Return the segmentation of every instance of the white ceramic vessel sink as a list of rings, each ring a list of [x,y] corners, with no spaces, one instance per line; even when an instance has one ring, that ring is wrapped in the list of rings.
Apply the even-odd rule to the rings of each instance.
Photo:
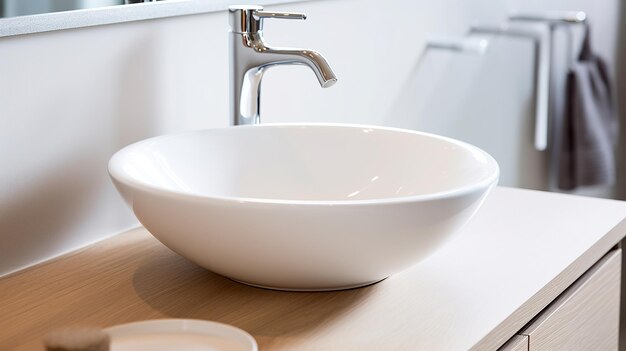
[[[159,240],[177,253],[210,270],[246,284],[285,290],[333,290],[367,285],[414,265],[455,235],[478,209],[488,192],[497,182],[499,171],[497,163],[490,155],[471,145],[443,137],[405,130],[353,125],[287,125],[240,126],[156,137],[127,146],[112,157],[108,168],[116,186],[142,224]]]

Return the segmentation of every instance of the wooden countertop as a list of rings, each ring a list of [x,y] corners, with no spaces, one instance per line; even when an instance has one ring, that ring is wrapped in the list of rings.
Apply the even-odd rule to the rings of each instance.
[[[231,324],[250,332],[256,339],[261,350],[496,350],[626,235],[626,202],[587,198],[517,189],[495,188],[483,207],[457,238],[426,260],[408,270],[369,287],[347,291],[320,293],[295,293],[271,291],[245,286],[199,268],[167,249],[143,229],[136,229],[46,263],[0,279],[0,349],[32,350],[41,348],[40,338],[51,329],[71,325],[109,326],[138,320],[160,318],[199,318]]]

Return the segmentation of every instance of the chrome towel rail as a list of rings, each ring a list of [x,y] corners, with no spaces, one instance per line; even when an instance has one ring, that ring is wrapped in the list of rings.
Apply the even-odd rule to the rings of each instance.
[[[528,38],[534,41],[535,47],[535,93],[536,97],[535,112],[535,133],[534,137],[535,148],[541,151],[546,150],[548,141],[549,92],[550,87],[551,39],[551,32],[537,28],[521,28],[508,25],[495,26],[491,25],[475,25],[470,28],[469,35],[476,34],[499,35]]]
[[[547,24],[549,38],[548,45],[545,49],[547,60],[546,62],[541,61],[543,65],[548,65],[542,69],[546,70],[549,77],[550,74],[551,58],[553,49],[551,40],[553,36],[555,26],[586,24],[587,20],[587,14],[582,11],[544,12],[521,12],[513,11],[508,17],[510,21],[519,22],[528,22],[543,23]],[[537,119],[535,140],[535,145],[538,150],[546,150],[548,143],[548,130],[549,116],[547,107],[545,116],[542,115],[542,119]],[[546,88],[542,97],[537,91],[537,104],[545,104],[548,106],[550,102],[549,90],[550,86],[548,77]],[[571,46],[572,38],[572,32],[568,30],[569,41]]]
[[[467,53],[478,54],[482,54],[488,49],[488,41],[482,38],[460,37],[438,37],[434,38],[429,38],[426,43],[426,49],[439,49]]]
[[[514,11],[509,14],[509,20],[518,21],[546,22],[554,24],[578,24],[586,22],[587,16],[585,12],[581,11],[548,12],[537,13],[535,12],[520,12]]]
[[[549,138],[549,128],[551,108],[550,90],[551,86],[552,42],[554,27],[568,25],[585,24],[588,19],[587,14],[582,11],[562,11],[560,12],[511,12],[508,17],[509,23],[502,25],[492,25],[478,24],[471,26],[467,37],[463,38],[444,37],[440,38],[432,38],[426,41],[426,49],[441,49],[459,52],[483,54],[490,43],[485,38],[476,38],[475,35],[506,36],[527,38],[533,40],[535,48],[535,116],[534,147],[540,151],[544,151],[548,148]],[[521,22],[545,23],[547,26],[521,26]]]

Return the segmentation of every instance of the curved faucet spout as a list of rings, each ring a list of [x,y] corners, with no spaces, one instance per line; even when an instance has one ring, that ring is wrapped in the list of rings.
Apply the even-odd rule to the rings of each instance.
[[[313,50],[303,49],[271,47],[264,42],[262,32],[262,22],[255,22],[255,18],[282,16],[304,18],[302,14],[279,14],[263,12],[257,6],[231,9],[231,29],[229,42],[231,57],[230,72],[232,124],[236,125],[260,123],[260,86],[263,75],[267,68],[279,65],[296,64],[306,65],[314,72],[320,84],[324,88],[332,86],[338,79],[326,59],[319,53]]]
[[[260,62],[265,62],[260,66],[270,66],[288,64],[302,64],[311,68],[317,77],[321,87],[326,88],[332,86],[337,80],[336,76],[329,64],[322,54],[312,50],[292,48],[284,48],[272,47],[265,44],[261,33],[253,35],[247,34],[250,46],[255,52],[262,55],[258,58]]]
[[[306,65],[314,72],[322,88],[327,88],[336,83],[337,77],[325,58],[319,53],[315,51],[303,49],[283,48],[274,48],[266,46],[261,42],[251,47],[258,53],[263,55],[259,59],[264,62],[266,62],[250,68],[244,73],[242,77],[234,77],[234,79],[241,80],[241,86],[237,87],[239,95],[238,103],[239,119],[233,123],[236,125],[243,124],[260,124],[260,87],[264,73],[266,72],[267,68],[280,65]]]
[[[315,74],[322,88],[328,88],[337,82],[337,77],[327,61],[321,54],[315,51],[302,49],[276,48],[266,47],[258,53],[272,56],[267,58],[272,61],[263,66],[269,66],[289,64],[300,64],[308,66]]]

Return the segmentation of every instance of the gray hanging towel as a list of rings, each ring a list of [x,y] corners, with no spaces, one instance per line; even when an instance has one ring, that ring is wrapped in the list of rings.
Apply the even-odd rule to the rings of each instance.
[[[571,190],[581,186],[612,184],[615,180],[615,145],[618,135],[618,119],[611,81],[606,63],[592,52],[590,43],[589,26],[586,24],[583,42],[578,59],[571,65],[566,82],[566,99],[565,114],[562,127],[562,144],[559,151],[559,163],[558,186],[564,190]]]

